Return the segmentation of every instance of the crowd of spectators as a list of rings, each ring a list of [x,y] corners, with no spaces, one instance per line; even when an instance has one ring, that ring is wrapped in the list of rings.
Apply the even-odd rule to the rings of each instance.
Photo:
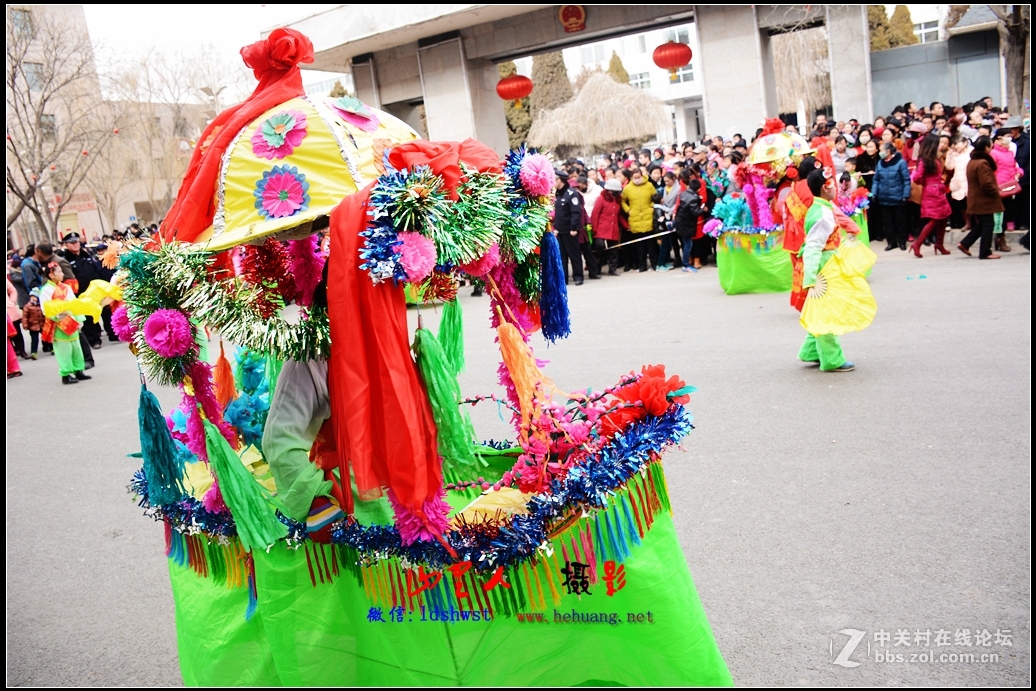
[[[886,250],[899,249],[934,244],[941,248],[945,229],[970,231],[958,247],[966,254],[977,239],[1001,252],[1012,251],[1004,230],[1029,230],[1029,134],[1027,122],[994,105],[991,97],[985,97],[955,108],[936,101],[922,107],[910,101],[867,124],[855,119],[832,121],[822,112],[803,130],[790,123],[785,131],[803,136],[818,152],[817,161],[827,161],[845,193],[867,188],[871,203],[867,211],[871,241],[886,241]],[[585,277],[598,279],[604,266],[608,272],[681,269],[692,273],[715,260],[715,240],[700,232],[718,198],[738,190],[732,169],[744,161],[761,128],[748,139],[738,133],[730,137],[706,136],[699,141],[644,148],[631,147],[587,160],[570,158],[559,166],[555,226],[566,260],[566,274],[580,285]],[[981,258],[997,258],[990,250],[981,249]],[[1019,242],[1028,249],[1028,231]]]

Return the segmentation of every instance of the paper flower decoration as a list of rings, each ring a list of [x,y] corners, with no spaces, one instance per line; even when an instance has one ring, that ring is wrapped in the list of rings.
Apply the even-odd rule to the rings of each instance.
[[[253,194],[256,198],[255,206],[260,216],[267,219],[288,217],[308,209],[310,198],[308,194],[309,185],[304,174],[299,173],[296,166],[275,166],[270,170],[263,173],[263,177],[257,183]]]
[[[435,539],[436,535],[445,533],[448,527],[447,517],[451,507],[445,502],[445,492],[440,490],[438,494],[427,499],[421,508],[424,519],[400,503],[390,488],[387,495],[394,512],[395,520],[403,545],[411,545],[418,541],[430,541]]]
[[[187,317],[184,313],[174,309],[158,309],[148,318],[144,326],[145,341],[156,352],[163,357],[169,358],[182,356],[191,348],[194,342],[191,326]]]
[[[461,270],[472,276],[479,277],[483,277],[487,274],[500,263],[500,252],[498,243],[493,243],[485,255],[472,262],[460,266]]]
[[[522,185],[530,196],[546,196],[552,193],[555,182],[555,173],[549,159],[541,154],[529,154],[522,161],[519,175]]]
[[[368,133],[375,133],[381,121],[360,100],[350,96],[344,96],[333,100],[330,105],[340,117],[350,124]]]
[[[122,305],[112,312],[111,322],[112,328],[119,340],[123,342],[131,342],[137,330],[136,326],[129,320],[128,313],[126,306]]]
[[[300,144],[307,134],[307,120],[305,114],[297,110],[287,110],[276,114],[265,120],[258,126],[251,138],[253,153],[257,156],[271,160],[284,158],[292,153]]]
[[[397,238],[402,243],[397,247],[400,258],[400,262],[407,275],[409,282],[421,282],[431,274],[436,264],[436,250],[432,240],[418,233],[404,232],[398,234]]]

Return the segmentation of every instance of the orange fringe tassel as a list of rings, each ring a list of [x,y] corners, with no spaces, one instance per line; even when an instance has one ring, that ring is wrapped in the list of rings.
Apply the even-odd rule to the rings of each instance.
[[[220,345],[220,355],[216,364],[213,376],[215,387],[215,395],[221,407],[225,410],[228,404],[239,396],[236,389],[233,370],[228,360],[225,355],[224,344],[221,338]]]

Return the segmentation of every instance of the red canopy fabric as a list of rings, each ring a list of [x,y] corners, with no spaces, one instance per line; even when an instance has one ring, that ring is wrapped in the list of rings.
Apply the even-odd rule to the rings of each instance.
[[[446,141],[432,142],[424,140],[415,141],[394,147],[389,154],[389,163],[398,170],[408,169],[412,170],[418,166],[427,166],[437,175],[441,176],[450,193],[450,198],[455,200],[459,197],[455,189],[462,177],[460,162],[481,172],[502,172],[501,162],[494,150],[474,139],[470,138],[462,142],[452,142]]]
[[[245,47],[240,51],[245,64],[252,68],[259,83],[253,93],[243,102],[220,113],[204,131],[190,161],[176,200],[164,220],[159,234],[164,242],[177,241],[192,242],[211,225],[214,217],[216,185],[224,153],[238,132],[250,122],[267,110],[294,97],[305,95],[298,64],[314,62],[313,45],[307,37],[293,29],[277,28],[267,38]]]
[[[420,516],[425,501],[437,496],[442,484],[436,430],[428,399],[410,352],[403,285],[386,282],[374,285],[359,265],[360,233],[367,225],[368,196],[373,184],[345,199],[330,215],[331,249],[328,267],[328,309],[332,344],[329,371],[330,402],[341,478],[348,478],[351,464],[360,497],[369,498],[380,495],[382,488],[390,488],[399,502]]]

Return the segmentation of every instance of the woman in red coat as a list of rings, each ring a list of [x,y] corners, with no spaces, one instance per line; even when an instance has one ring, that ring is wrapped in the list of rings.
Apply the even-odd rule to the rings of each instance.
[[[911,181],[922,186],[920,209],[921,218],[927,221],[911,247],[916,257],[921,258],[921,248],[927,237],[934,232],[935,236],[934,248],[937,254],[950,254],[943,245],[948,219],[953,212],[947,200],[946,187],[943,181],[943,166],[939,158],[939,136],[930,133],[921,141],[917,165],[911,177]]]
[[[608,265],[608,275],[617,276],[618,252],[614,246],[618,244],[620,236],[621,193],[623,185],[617,180],[613,178],[606,181],[604,187],[593,208],[591,223],[594,241],[601,240],[604,245],[604,257]]]

